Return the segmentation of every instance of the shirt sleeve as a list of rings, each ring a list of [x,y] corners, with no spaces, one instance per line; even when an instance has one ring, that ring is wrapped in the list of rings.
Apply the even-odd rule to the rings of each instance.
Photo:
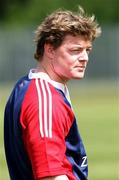
[[[23,138],[26,150],[27,150],[32,166],[34,177],[35,179],[38,178],[50,176],[54,176],[58,175],[67,174],[67,169],[71,168],[65,154],[66,150],[65,138],[70,128],[72,122],[71,121],[71,114],[70,117],[68,112],[70,112],[68,106],[66,106],[61,97],[56,93],[52,93],[50,88],[49,88],[45,82],[42,85],[42,86],[38,84],[38,88],[35,90],[31,88],[29,88],[28,92],[24,99],[24,101],[22,105],[21,116],[20,120],[23,132]],[[32,97],[31,95],[32,92]]]

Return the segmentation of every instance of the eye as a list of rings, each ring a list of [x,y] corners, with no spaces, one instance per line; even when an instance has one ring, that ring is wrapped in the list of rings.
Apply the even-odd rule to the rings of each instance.
[[[86,51],[88,54],[90,53],[92,49],[91,48],[87,48]]]
[[[82,50],[82,48],[77,48],[79,49],[71,49],[71,52],[75,54],[80,53]]]

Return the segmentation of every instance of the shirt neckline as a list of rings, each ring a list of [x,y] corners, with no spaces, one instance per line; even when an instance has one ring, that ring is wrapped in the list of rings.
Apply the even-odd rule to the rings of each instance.
[[[29,79],[33,79],[40,78],[45,80],[51,84],[56,88],[62,90],[69,102],[71,103],[70,97],[68,89],[66,85],[62,83],[60,83],[51,79],[47,73],[43,72],[36,72],[36,69],[30,69],[28,76]]]

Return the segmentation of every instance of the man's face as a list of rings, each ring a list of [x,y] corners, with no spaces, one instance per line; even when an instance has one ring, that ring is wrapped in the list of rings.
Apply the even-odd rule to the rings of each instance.
[[[55,72],[64,82],[70,79],[82,79],[84,76],[85,71],[88,61],[88,55],[92,48],[92,44],[91,41],[85,39],[84,37],[80,36],[75,36],[67,35],[61,45],[61,46],[54,50],[54,54],[52,62],[52,65]]]

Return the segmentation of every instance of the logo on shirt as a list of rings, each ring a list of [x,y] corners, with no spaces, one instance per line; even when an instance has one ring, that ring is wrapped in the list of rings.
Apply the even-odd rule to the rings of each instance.
[[[85,156],[82,158],[82,162],[81,167],[86,167],[88,165],[87,162],[87,156]]]

